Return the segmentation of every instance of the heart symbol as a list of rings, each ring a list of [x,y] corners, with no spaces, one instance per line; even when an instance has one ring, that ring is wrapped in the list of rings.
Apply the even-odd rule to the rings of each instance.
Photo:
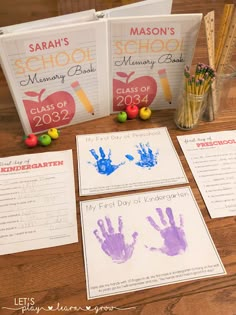
[[[88,310],[88,312],[91,308],[91,306],[86,306],[86,310]]]
[[[45,98],[42,97],[46,89],[42,89],[39,93],[32,91],[25,92],[25,96],[26,95],[32,99],[24,99],[23,101],[28,118],[32,131],[33,132],[41,132],[48,129],[52,127],[56,128],[61,126],[68,125],[71,121],[75,114],[75,103],[73,98],[71,94],[65,91],[58,91],[53,93],[49,95]]]
[[[154,78],[150,76],[140,76],[133,80],[130,80],[131,76],[133,76],[136,72],[132,72],[129,74],[122,72],[118,72],[115,74],[124,80],[113,79],[113,111],[121,111],[125,110],[126,106],[133,103],[137,105],[139,108],[143,107],[147,107],[151,105],[157,93],[157,84]]]
[[[53,306],[48,306],[48,310],[52,310],[53,308]]]

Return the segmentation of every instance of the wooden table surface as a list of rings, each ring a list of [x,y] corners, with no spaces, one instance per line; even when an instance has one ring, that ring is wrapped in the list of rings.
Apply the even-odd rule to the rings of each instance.
[[[33,298],[38,306],[56,305],[59,301],[60,305],[88,307],[86,312],[66,311],[58,311],[53,314],[95,314],[95,306],[99,314],[123,315],[236,315],[236,217],[211,219],[189,167],[177,141],[176,136],[188,134],[219,131],[236,129],[236,99],[228,103],[224,102],[225,108],[213,122],[201,122],[197,128],[187,133],[177,129],[173,121],[174,110],[167,110],[155,111],[150,121],[133,120],[123,124],[117,123],[114,115],[94,121],[64,128],[60,138],[47,148],[41,147],[30,149],[26,148],[22,141],[23,130],[3,74],[0,71],[0,157],[50,151],[72,149],[74,159],[75,181],[75,191],[77,206],[77,212],[79,243],[0,256],[0,315],[19,315],[21,311],[2,310],[2,306],[13,307],[14,299],[25,298]],[[83,134],[151,128],[164,126],[168,128],[170,135],[184,168],[192,190],[226,270],[228,275],[169,285],[103,298],[88,301],[86,297],[86,288],[80,220],[79,201],[98,197],[80,197],[78,193],[78,178],[75,139],[76,135]],[[224,0],[217,0],[201,1],[192,5],[191,1],[173,0],[173,12],[201,12],[206,13],[210,10],[215,9],[218,17],[223,10]],[[207,61],[205,38],[204,31],[202,27],[193,61]],[[107,306],[118,308],[135,307],[132,309],[124,311],[100,309]],[[124,4],[124,1],[105,1],[108,7]],[[99,9],[99,3],[95,1],[96,9]],[[42,311],[38,314],[49,314],[51,313]],[[48,1],[40,1],[46,6]],[[24,314],[37,314],[30,311]],[[83,5],[85,1],[77,1]],[[197,229],[192,233],[198,233]]]

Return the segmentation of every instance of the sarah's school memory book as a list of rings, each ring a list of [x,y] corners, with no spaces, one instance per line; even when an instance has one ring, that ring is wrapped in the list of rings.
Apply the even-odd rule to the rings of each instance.
[[[191,63],[202,16],[201,14],[170,14],[171,10],[172,0],[147,0],[131,5],[127,5],[102,12],[96,12],[92,10],[26,23],[1,28],[0,43],[0,56],[1,64],[16,106],[25,134],[42,132],[52,127],[59,128],[99,118],[124,109],[131,103],[140,106],[149,106],[153,109],[175,107],[180,90],[184,66]],[[160,15],[152,15],[156,11]]]

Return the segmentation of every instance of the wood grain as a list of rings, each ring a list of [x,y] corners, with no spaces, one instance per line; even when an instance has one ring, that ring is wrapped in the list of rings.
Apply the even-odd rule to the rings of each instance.
[[[0,314],[5,315],[18,315],[20,312],[1,309],[2,306],[12,307],[14,298],[25,297],[34,298],[37,305],[46,306],[59,304],[70,306],[94,306],[135,307],[126,311],[110,311],[100,310],[98,314],[125,315],[236,315],[236,218],[232,217],[216,219],[211,219],[189,167],[177,141],[176,136],[185,134],[185,132],[177,129],[173,121],[174,110],[162,110],[154,112],[150,121],[133,120],[123,124],[116,122],[114,115],[94,121],[64,128],[59,139],[45,150],[50,151],[72,149],[74,158],[75,180],[75,196],[76,194],[79,243],[45,249],[0,256]],[[209,278],[195,281],[191,281],[149,289],[127,294],[119,295],[88,301],[86,297],[86,288],[81,233],[79,201],[88,199],[88,197],[78,197],[78,177],[75,142],[75,135],[83,134],[151,128],[163,126],[167,127],[185,170],[195,197],[197,201],[227,272],[226,276]],[[0,5],[0,19],[2,26],[57,15],[59,9],[61,13],[66,13],[94,8],[101,10],[136,1],[57,0],[23,0],[19,1],[9,0]],[[5,79],[0,71],[0,157],[40,152],[44,152],[45,148],[39,147],[29,150],[22,143],[23,130]],[[216,29],[226,1],[222,0],[197,1],[193,3],[192,0],[173,0],[173,13],[201,12],[204,14],[215,9]],[[236,129],[236,100],[224,105],[224,110],[213,122],[207,123],[201,122],[197,128],[187,134]],[[193,62],[208,62],[204,24],[202,23]],[[56,312],[59,314],[95,314],[95,312],[77,312],[72,310]],[[51,314],[42,311],[38,314]],[[30,311],[24,314],[35,314]]]

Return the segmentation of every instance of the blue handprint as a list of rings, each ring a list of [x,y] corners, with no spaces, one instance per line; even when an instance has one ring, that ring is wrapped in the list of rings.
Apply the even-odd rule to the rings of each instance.
[[[96,168],[97,172],[103,175],[109,175],[112,173],[122,165],[126,163],[125,162],[121,162],[121,163],[116,165],[112,164],[111,155],[111,151],[109,148],[109,152],[107,158],[102,147],[99,147],[99,149],[100,157],[99,157],[94,149],[89,150],[91,154],[92,154],[96,161],[95,163],[88,162],[88,163],[93,165]]]
[[[137,231],[132,234],[133,241],[130,245],[125,242],[125,238],[122,232],[123,226],[122,218],[120,216],[118,219],[118,233],[115,233],[114,229],[111,222],[110,218],[106,217],[105,218],[107,226],[107,231],[104,225],[104,221],[101,219],[98,220],[97,223],[104,239],[101,238],[97,229],[93,231],[94,234],[101,245],[102,250],[116,263],[123,263],[130,259],[134,250],[134,246],[138,235]]]
[[[153,167],[158,164],[157,157],[159,153],[158,150],[154,153],[150,147],[149,143],[145,144],[139,143],[139,145],[136,145],[137,151],[139,155],[140,158],[138,162],[134,163],[140,167],[145,168],[151,169]],[[135,159],[134,158],[132,155],[127,154],[126,157],[127,159],[131,161]]]
[[[186,250],[187,246],[187,243],[185,237],[185,233],[183,229],[184,224],[183,223],[183,218],[181,214],[180,217],[180,227],[176,226],[172,210],[171,208],[167,207],[166,210],[166,214],[169,220],[169,226],[165,219],[161,208],[157,208],[156,211],[158,215],[163,226],[163,228],[159,227],[151,216],[148,216],[147,219],[148,221],[155,230],[159,232],[164,241],[164,245],[160,248],[156,248],[154,247],[148,248],[152,251],[159,251],[169,256],[174,256],[178,255],[182,253]]]

